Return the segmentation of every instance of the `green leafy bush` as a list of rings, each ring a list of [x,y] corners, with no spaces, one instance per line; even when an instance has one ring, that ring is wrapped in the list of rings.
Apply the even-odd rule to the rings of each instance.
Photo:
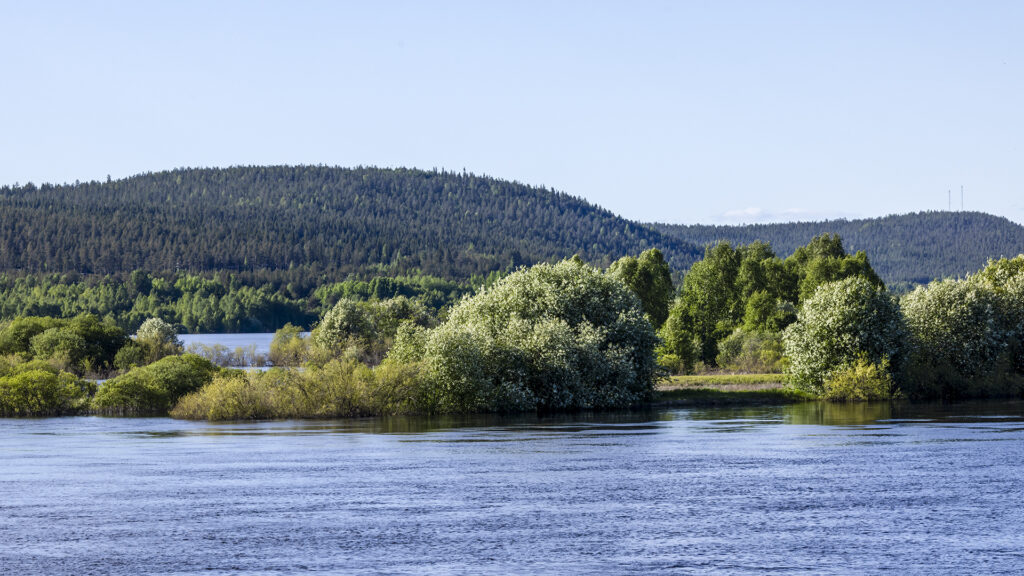
[[[334,360],[321,367],[311,367],[305,372],[275,368],[265,372],[226,371],[215,376],[211,382],[197,391],[182,397],[171,412],[172,417],[192,419],[225,420],[300,418],[329,418],[402,414],[422,411],[426,392],[421,366],[384,363],[374,369],[353,360]]]
[[[784,331],[783,340],[786,356],[790,359],[789,372],[795,385],[814,394],[822,394],[826,382],[864,357],[870,362],[879,363],[888,358],[894,371],[902,366],[905,343],[905,332],[897,304],[885,291],[860,275],[841,280],[821,285],[802,306],[796,322]]]
[[[128,341],[126,334],[117,325],[99,320],[96,316],[84,314],[68,320],[43,317],[26,317],[14,319],[0,333],[0,355],[15,355],[23,361],[33,359],[49,360],[64,369],[79,375],[107,371],[113,367],[115,355]]]
[[[859,401],[884,400],[892,398],[895,389],[887,360],[883,359],[880,363],[873,362],[862,356],[853,364],[835,374],[825,382],[822,397],[827,400],[836,401]]]
[[[626,256],[613,263],[608,270],[608,274],[623,282],[640,298],[644,310],[655,329],[659,328],[668,317],[669,306],[672,302],[675,292],[675,288],[672,281],[671,270],[660,250],[653,248],[640,253],[639,257]]]
[[[407,321],[420,326],[431,326],[436,323],[433,317],[422,304],[403,296],[385,300],[363,302],[345,298],[338,301],[312,332],[311,342],[316,349],[312,351],[312,358],[316,363],[321,364],[331,358],[337,358],[347,354],[358,357],[362,361],[375,366],[381,361],[392,345],[399,326]]]
[[[960,280],[942,280],[916,289],[903,297],[901,304],[911,338],[912,349],[909,376],[904,387],[909,395],[916,398],[954,398],[1012,396],[1021,394],[1024,375],[1024,255],[1013,259],[993,261],[976,275]]]
[[[742,329],[738,329],[719,344],[719,352],[716,362],[719,367],[731,371],[755,373],[781,373],[785,367],[781,334],[777,332],[753,332]]]
[[[32,364],[12,367],[8,365],[0,377],[0,416],[58,416],[76,414],[88,407],[89,397],[95,390],[95,384],[81,379],[71,374],[58,371],[49,366],[41,367],[36,362]]]
[[[119,415],[165,414],[181,396],[199,389],[211,380],[213,376],[219,369],[207,360],[195,355],[187,354],[182,356],[168,356],[149,365],[133,369],[127,373],[105,382],[98,390],[92,402],[93,409],[99,413]]]
[[[693,320],[688,307],[677,299],[676,303],[670,310],[667,320],[658,332],[660,343],[656,351],[659,364],[669,370],[674,374],[681,374],[692,373],[698,357],[698,349]]]
[[[276,331],[270,345],[269,361],[274,366],[298,366],[304,363],[308,356],[308,350],[309,344],[308,339],[304,337],[302,328],[289,323]]]
[[[654,357],[655,335],[636,295],[620,282],[575,259],[553,264],[542,264],[513,273],[491,287],[455,305],[445,323],[427,332],[403,330],[395,347],[403,361],[423,361],[431,380],[430,411],[441,412],[505,411],[622,407],[645,401],[651,397],[656,368]]]
[[[143,322],[136,334],[135,343],[145,351],[146,362],[151,363],[165,357],[180,354],[183,348],[182,343],[178,338],[175,328],[164,320],[153,317]]]

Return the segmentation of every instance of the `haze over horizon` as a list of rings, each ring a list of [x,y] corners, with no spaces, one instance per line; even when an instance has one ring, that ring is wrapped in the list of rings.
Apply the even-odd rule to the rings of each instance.
[[[1024,42],[1015,29],[1024,18],[1024,5],[1011,2],[890,3],[736,2],[705,4],[649,1],[637,3],[580,2],[483,5],[466,2],[299,3],[195,2],[138,5],[126,2],[0,2],[0,17],[6,23],[0,72],[10,88],[1,93],[0,184],[87,181],[187,166],[310,164],[460,169],[567,192],[636,221],[721,224],[869,217],[946,208],[948,189],[958,210],[960,185],[965,186],[965,210],[993,213],[1024,224],[1020,135],[1024,132]]]

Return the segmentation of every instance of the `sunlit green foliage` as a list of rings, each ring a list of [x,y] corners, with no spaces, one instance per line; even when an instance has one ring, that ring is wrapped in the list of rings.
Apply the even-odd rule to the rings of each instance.
[[[784,371],[783,350],[780,332],[754,332],[738,329],[719,344],[719,353],[715,363],[724,370],[754,373],[778,373]]]
[[[866,254],[862,251],[852,255],[846,253],[841,238],[835,234],[824,234],[814,237],[807,245],[797,248],[791,256],[786,259],[786,265],[797,276],[799,301],[802,302],[811,296],[817,288],[823,284],[855,276],[863,277],[875,286],[885,287],[868,262]]]
[[[38,361],[21,364],[14,362],[0,360],[0,416],[7,417],[46,416],[59,416],[76,414],[88,407],[89,398],[96,388],[94,384],[66,372],[59,371],[51,365]]]
[[[888,362],[885,358],[879,363],[872,362],[861,356],[856,362],[831,376],[824,384],[823,399],[834,401],[860,401],[883,400],[892,398],[895,387]]]
[[[911,337],[912,350],[910,374],[905,385],[906,392],[913,397],[935,397],[954,398],[1017,395],[1024,391],[1024,255],[1012,259],[994,261],[976,275],[960,280],[943,280],[917,289],[903,297],[901,303]]]
[[[372,365],[378,364],[390,348],[400,325],[406,322],[425,327],[433,326],[437,321],[422,304],[402,296],[386,300],[362,302],[343,298],[326,314],[311,334],[311,344],[321,352],[325,352],[324,358],[338,357],[345,353],[351,354]]]
[[[613,263],[608,270],[609,274],[627,285],[640,299],[644,310],[655,329],[660,328],[667,318],[670,305],[675,295],[675,289],[672,282],[672,273],[660,250],[655,248],[644,251],[638,257],[626,256]]]
[[[683,365],[688,365],[685,343],[693,340],[698,360],[713,367],[717,361],[720,343],[741,326],[745,331],[766,333],[779,332],[795,320],[797,307],[821,284],[853,276],[862,277],[880,287],[881,283],[863,253],[847,255],[839,238],[830,234],[816,237],[784,261],[779,259],[767,243],[757,242],[734,248],[726,241],[707,248],[704,259],[694,264],[684,277],[681,291],[670,312],[672,326],[661,335],[666,344],[662,355],[671,354],[683,360]]]
[[[122,375],[107,381],[99,388],[92,402],[92,409],[100,413],[118,415],[139,415],[166,414],[181,395],[196,391],[210,381],[219,369],[207,360],[195,355],[187,354],[182,356],[168,356],[152,364],[134,369]]]
[[[269,362],[275,366],[299,366],[307,360],[309,342],[307,337],[303,337],[303,328],[289,324],[276,331],[270,345]]]
[[[862,357],[873,363],[891,362],[895,371],[902,365],[906,336],[898,306],[890,295],[862,276],[856,276],[822,285],[801,307],[797,321],[784,331],[783,339],[786,355],[790,360],[789,372],[795,385],[818,395],[824,392],[824,383],[853,365]]]
[[[95,315],[128,331],[135,331],[147,318],[160,317],[191,332],[228,332],[269,330],[287,322],[308,323],[316,316],[317,304],[306,294],[293,294],[288,286],[274,287],[266,284],[255,287],[245,285],[240,277],[222,275],[210,278],[182,273],[170,273],[164,276],[156,276],[140,271],[118,275],[82,277],[76,274],[59,275],[49,274],[14,277],[0,274],[0,318],[40,315],[69,318],[86,313]]]
[[[178,418],[218,420],[301,418],[331,418],[404,414],[422,411],[425,382],[419,366],[387,364],[372,368],[353,360],[334,360],[321,368],[311,367],[305,372],[272,368],[266,372],[223,372],[199,390],[181,398],[170,414]]]
[[[734,245],[751,243],[758,240],[769,242],[778,254],[790,254],[816,236],[828,233],[838,234],[848,248],[870,255],[872,267],[892,290],[897,285],[910,286],[929,282],[936,278],[959,277],[975,271],[994,255],[1024,253],[1024,227],[1003,217],[976,212],[958,212],[935,211],[864,219],[744,225],[739,226],[679,225],[656,224],[655,228],[667,235],[698,245],[727,241]]]
[[[916,354],[929,364],[947,363],[963,376],[970,377],[988,371],[1006,348],[1009,335],[1000,316],[1001,308],[998,298],[994,291],[975,282],[960,280],[943,280],[916,289],[902,298],[901,305]]]
[[[183,348],[181,343],[173,326],[159,318],[150,318],[143,322],[135,336],[135,343],[144,350],[147,363],[154,362],[166,356],[180,354]]]
[[[14,355],[23,360],[35,359],[48,360],[64,369],[79,375],[109,370],[113,367],[115,355],[128,341],[126,334],[116,325],[101,321],[95,316],[85,314],[68,320],[45,317],[26,317],[14,319],[0,333],[0,355]]]
[[[554,265],[542,264],[515,273],[453,308],[447,321],[431,331],[403,329],[394,350],[403,361],[422,360],[432,384],[429,402],[432,411],[447,412],[546,410],[626,406],[648,400],[653,389],[655,336],[636,295],[618,281],[577,260],[567,260]]]
[[[736,280],[742,260],[742,254],[727,243],[721,243],[707,248],[704,259],[695,263],[684,277],[681,293],[676,305],[685,307],[692,319],[693,332],[700,360],[712,364],[717,354],[717,342],[730,333],[742,310]]]

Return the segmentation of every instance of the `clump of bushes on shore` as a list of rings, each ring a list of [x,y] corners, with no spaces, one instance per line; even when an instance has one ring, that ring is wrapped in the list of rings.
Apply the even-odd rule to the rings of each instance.
[[[555,264],[542,264],[517,272],[454,307],[447,321],[433,330],[408,329],[400,333],[390,359],[401,362],[422,362],[432,386],[432,410],[439,412],[554,410],[624,407],[650,400],[656,372],[654,350],[657,340],[638,297],[621,282],[574,258]]]
[[[786,354],[790,361],[789,370],[792,382],[806,391],[819,395],[825,394],[825,383],[863,359],[874,364],[886,363],[899,367],[903,357],[905,341],[905,330],[897,302],[887,293],[864,278],[855,276],[820,286],[801,308],[797,321],[784,331],[783,338]]]
[[[77,414],[88,408],[90,396],[96,391],[96,385],[67,372],[61,371],[46,362],[38,361],[18,363],[5,359],[0,359],[0,416],[6,417],[49,416],[60,416]]]
[[[898,300],[859,277],[822,285],[801,307],[797,321],[783,333],[793,383],[826,398],[886,397],[886,393],[855,392],[839,394],[834,390],[848,390],[852,381],[876,381],[872,386],[858,385],[864,389],[889,387],[912,399],[942,398],[947,399],[1024,396],[1024,255],[992,262],[976,275],[961,279],[945,279],[915,289]],[[878,378],[865,376],[872,369]]]
[[[171,413],[176,417],[218,420],[259,418],[332,417],[413,413],[499,412],[624,407],[648,401],[653,393],[655,335],[638,297],[620,281],[576,259],[554,264],[542,264],[512,274],[455,306],[446,322],[429,329],[431,322],[407,307],[408,302],[374,303],[368,310],[342,300],[313,332],[312,348],[336,356],[324,363],[310,362],[302,372],[273,369],[265,373],[222,372],[200,390],[182,397]],[[384,362],[371,368],[382,341],[372,338],[375,328],[396,342]]]
[[[332,418],[419,413],[428,411],[429,391],[420,366],[388,363],[372,368],[353,359],[329,361],[324,367],[311,367],[303,372],[277,368],[264,372],[225,371],[215,376],[211,382],[200,389],[181,398],[170,415],[177,418],[218,420],[268,419],[275,418]]]
[[[95,394],[91,406],[93,411],[100,414],[124,416],[131,415],[165,415],[183,395],[196,391],[210,382],[219,369],[206,359],[190,354],[180,356],[168,356],[149,365],[131,370],[104,383]]]
[[[364,302],[345,298],[338,301],[324,316],[310,336],[310,347],[307,352],[307,359],[316,364],[322,365],[331,359],[343,356],[353,357],[371,366],[379,365],[392,346],[399,326],[405,323],[426,328],[437,325],[437,321],[423,304],[402,296],[390,299]]]

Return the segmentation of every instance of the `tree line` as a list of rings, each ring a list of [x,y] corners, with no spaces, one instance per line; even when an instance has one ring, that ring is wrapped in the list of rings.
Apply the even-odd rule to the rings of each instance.
[[[928,284],[932,279],[962,276],[980,269],[990,258],[1011,257],[1024,252],[1024,227],[1005,218],[977,212],[923,212],[866,219],[722,226],[657,224],[653,226],[666,235],[699,245],[712,244],[722,241],[744,245],[759,241],[768,242],[779,254],[789,254],[815,237],[827,233],[840,235],[849,249],[869,253],[875,270],[894,290],[905,291],[918,284]]]
[[[0,275],[0,321],[29,316],[71,318],[84,314],[94,315],[130,332],[138,328],[146,319],[156,317],[176,326],[179,332],[270,332],[288,324],[310,327],[340,299],[381,300],[402,296],[413,299],[434,310],[444,309],[479,287],[494,283],[502,274],[494,272],[459,282],[421,275],[411,276],[356,278],[322,284],[304,291],[291,284],[278,287],[268,284],[253,287],[235,274],[194,274],[186,273],[154,274],[139,270],[132,273],[89,277],[71,274]]]

